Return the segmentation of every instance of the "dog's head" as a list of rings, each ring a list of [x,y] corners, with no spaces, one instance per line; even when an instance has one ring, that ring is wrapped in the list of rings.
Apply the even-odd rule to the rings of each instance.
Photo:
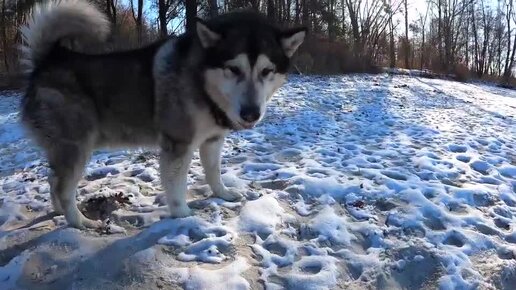
[[[238,12],[217,17],[207,22],[198,19],[196,29],[198,39],[205,52],[205,64],[203,73],[205,90],[214,102],[222,109],[233,124],[234,129],[245,129],[253,127],[265,114],[266,105],[274,93],[285,81],[290,59],[304,39],[307,32],[306,28],[298,28],[283,30],[267,22],[265,18],[257,13],[247,12]]]

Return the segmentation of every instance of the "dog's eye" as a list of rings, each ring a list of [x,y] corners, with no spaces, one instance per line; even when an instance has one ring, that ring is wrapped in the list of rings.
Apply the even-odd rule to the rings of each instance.
[[[229,70],[232,74],[236,76],[240,76],[242,73],[240,69],[238,67],[234,66],[226,66],[225,69]]]
[[[270,68],[266,68],[262,70],[261,75],[262,77],[266,77],[274,71],[274,70]]]

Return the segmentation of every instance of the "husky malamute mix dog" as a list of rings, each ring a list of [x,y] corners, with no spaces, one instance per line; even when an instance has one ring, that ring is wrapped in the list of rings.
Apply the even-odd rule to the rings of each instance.
[[[109,34],[109,21],[93,5],[81,0],[63,0],[36,7],[32,18],[22,31],[25,44],[23,61],[31,66],[29,84],[22,102],[22,120],[35,140],[45,151],[51,170],[49,178],[53,206],[56,212],[64,214],[69,225],[79,228],[101,226],[101,222],[87,219],[77,208],[75,196],[77,184],[93,150],[102,147],[160,146],[160,174],[172,217],[184,217],[191,213],[185,199],[187,188],[187,174],[194,150],[199,149],[207,181],[215,196],[228,200],[236,200],[242,197],[240,193],[223,185],[220,175],[221,151],[225,136],[232,130],[250,129],[264,116],[267,103],[275,92],[285,81],[290,58],[302,42],[306,33],[305,27],[283,30],[274,26],[261,16],[250,12],[237,12],[216,17],[208,21],[198,20],[195,32],[188,32],[178,37],[170,38],[136,50],[96,55],[78,53],[62,46],[63,40],[77,43],[93,40],[101,41]]]

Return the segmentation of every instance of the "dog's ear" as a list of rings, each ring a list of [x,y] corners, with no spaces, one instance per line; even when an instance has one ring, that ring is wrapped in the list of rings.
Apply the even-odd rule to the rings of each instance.
[[[308,31],[307,27],[299,27],[297,28],[289,29],[281,33],[281,44],[285,53],[287,57],[291,57],[302,43]]]
[[[220,35],[209,28],[204,21],[199,18],[196,18],[196,29],[197,35],[201,43],[201,44],[204,48],[208,48],[214,46],[216,42],[220,39]]]

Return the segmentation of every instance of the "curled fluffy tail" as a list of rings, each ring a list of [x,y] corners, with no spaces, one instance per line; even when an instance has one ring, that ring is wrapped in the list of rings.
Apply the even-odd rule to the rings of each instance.
[[[77,41],[81,42],[86,41],[101,41],[105,40],[110,30],[109,22],[105,15],[99,11],[94,5],[84,0],[51,0],[46,3],[34,5],[32,16],[26,25],[21,28],[21,32],[24,43],[22,47],[22,64],[27,65],[31,71],[40,62],[41,62],[57,43],[64,39]]]

